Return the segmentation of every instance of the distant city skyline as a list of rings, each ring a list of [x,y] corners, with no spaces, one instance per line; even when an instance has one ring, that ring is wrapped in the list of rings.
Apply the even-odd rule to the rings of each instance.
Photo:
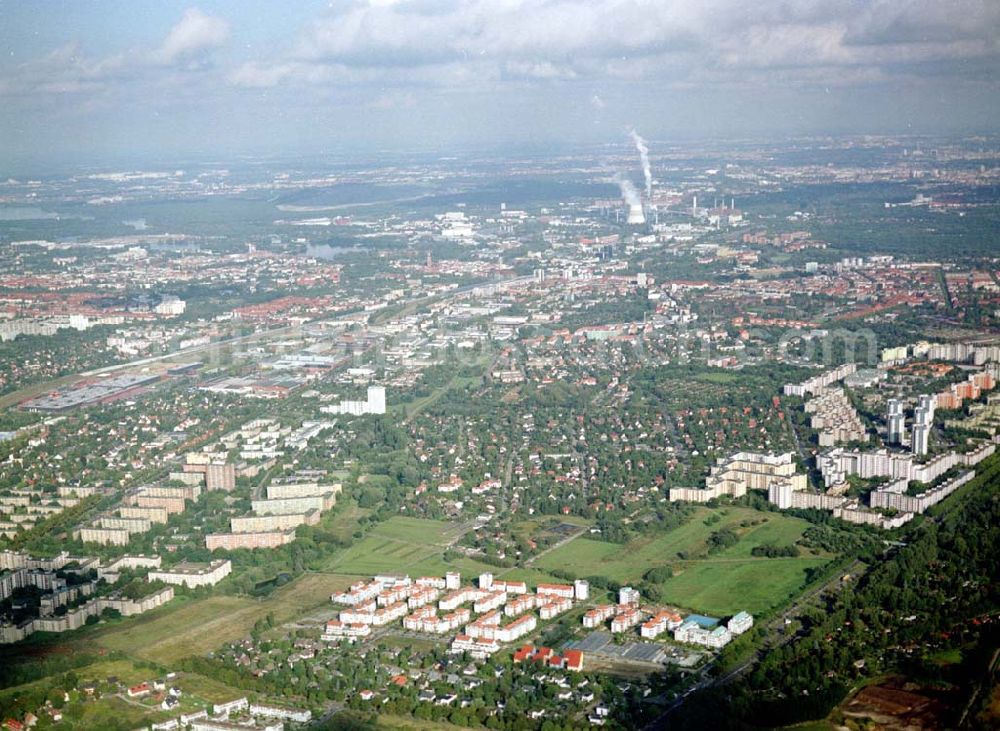
[[[555,148],[619,140],[633,126],[649,140],[796,134],[975,133],[995,130],[1000,62],[1000,4],[971,0],[951,2],[770,1],[650,2],[543,0],[347,0],[278,4],[250,1],[129,3],[123,1],[24,3],[0,0],[0,166],[11,167],[24,160],[129,158],[250,154],[367,153],[382,150],[445,151],[450,149]]]

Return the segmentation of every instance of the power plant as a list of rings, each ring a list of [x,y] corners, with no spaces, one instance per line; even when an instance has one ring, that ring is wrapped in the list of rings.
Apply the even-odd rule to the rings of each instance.
[[[645,224],[645,217],[642,205],[640,203],[636,204],[630,204],[626,224],[633,225],[641,225]]]
[[[641,225],[645,224],[645,217],[642,199],[640,194],[632,182],[619,175],[616,177],[616,181],[619,186],[622,197],[628,207],[628,213],[626,221],[627,225]]]

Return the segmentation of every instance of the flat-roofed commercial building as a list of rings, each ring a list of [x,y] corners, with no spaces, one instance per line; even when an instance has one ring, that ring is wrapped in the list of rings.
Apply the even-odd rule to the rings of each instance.
[[[214,560],[207,564],[191,564],[184,562],[168,569],[150,571],[148,577],[150,581],[158,580],[170,584],[182,585],[192,588],[203,586],[213,586],[231,573],[232,567],[231,563],[228,559]]]

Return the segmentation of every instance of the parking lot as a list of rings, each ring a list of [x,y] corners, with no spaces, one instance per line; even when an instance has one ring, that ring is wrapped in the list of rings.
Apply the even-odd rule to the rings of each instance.
[[[694,667],[709,656],[706,653],[668,644],[644,642],[630,642],[619,645],[614,643],[613,635],[607,632],[596,631],[584,638],[567,644],[565,649],[577,649],[590,654],[613,661],[619,661],[659,665],[664,666],[671,664],[687,668]]]

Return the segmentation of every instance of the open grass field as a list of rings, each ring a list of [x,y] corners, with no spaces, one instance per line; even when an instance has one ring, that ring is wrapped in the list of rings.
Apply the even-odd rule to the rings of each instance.
[[[568,570],[579,576],[603,576],[622,583],[638,583],[649,568],[671,566],[677,575],[660,585],[666,600],[680,607],[709,613],[726,614],[742,609],[757,613],[780,605],[796,594],[805,581],[807,570],[823,565],[834,557],[805,555],[798,558],[772,559],[752,557],[754,546],[791,544],[800,538],[808,523],[800,519],[773,513],[763,513],[745,508],[699,508],[688,523],[659,535],[643,536],[622,545],[580,537],[541,557],[534,565],[541,570]],[[707,542],[710,535],[721,528],[731,528],[741,538],[735,546],[710,555]],[[709,520],[710,516],[719,516],[717,523]]]
[[[728,615],[744,609],[754,614],[783,605],[800,593],[808,569],[823,566],[829,559],[776,558],[770,559],[726,560],[687,562],[675,568],[676,576],[659,585],[665,601],[680,607],[714,615]]]
[[[218,703],[227,702],[246,694],[247,692],[232,688],[220,682],[201,675],[190,673],[180,673],[174,683],[180,688],[186,696],[192,697],[211,703]]]
[[[260,600],[239,597],[217,596],[184,602],[175,601],[163,608],[98,631],[87,639],[109,650],[118,650],[130,656],[168,664],[191,655],[201,655],[224,644],[245,637],[257,621],[272,613],[278,623],[284,623],[327,604],[330,594],[349,585],[353,577],[324,574],[306,574],[277,590],[267,598]]]
[[[795,543],[801,536],[808,524],[804,521],[779,514],[768,514],[768,522],[750,528],[740,536],[740,540],[738,544],[718,554],[720,558],[752,558],[752,548],[759,546],[768,545],[784,546]]]
[[[166,665],[190,655],[203,654],[226,642],[233,641],[247,634],[257,620],[267,614],[263,602],[233,597],[212,597],[207,599],[189,602],[171,611],[144,615],[110,629],[96,638],[96,642],[107,649],[121,651],[131,656],[156,661]]]
[[[83,729],[95,729],[118,728],[124,723],[133,728],[142,727],[151,712],[137,705],[131,704],[118,697],[106,697],[98,701],[87,703],[82,708],[82,713],[79,719],[68,718],[67,722],[63,724],[66,728]]]
[[[442,721],[434,721],[424,720],[402,716],[398,716],[386,714],[378,714],[375,729],[383,729],[386,731],[433,731],[437,729],[459,729],[461,727]]]
[[[423,545],[445,546],[466,529],[460,524],[418,518],[397,516],[377,525],[371,531],[370,535],[384,537],[389,539]]]
[[[90,681],[101,682],[112,676],[117,677],[124,683],[133,684],[139,682],[148,676],[148,672],[137,669],[129,660],[114,660],[116,661],[99,662],[77,668],[73,670],[82,683]],[[17,698],[32,689],[47,687],[51,681],[48,677],[40,680],[0,690],[0,717],[4,714],[8,708],[16,707]]]
[[[353,499],[347,499],[339,502],[334,511],[324,518],[320,526],[330,532],[340,540],[345,542],[352,537],[357,527],[357,521],[362,517],[366,516],[372,512],[370,509],[360,508]]]
[[[490,571],[499,577],[526,581],[530,584],[556,581],[551,575],[540,569],[510,569],[498,568],[465,556],[459,556],[446,563],[443,556],[448,546],[469,527],[464,524],[398,516],[378,525],[363,539],[349,548],[332,556],[324,566],[324,570],[344,574],[366,577],[381,573],[407,573],[412,576],[441,575],[449,571],[460,571],[466,578]]]
[[[671,565],[683,560],[717,560],[750,557],[755,546],[773,543],[780,545],[791,543],[798,539],[809,524],[804,520],[773,513],[764,514],[750,509],[732,507],[720,509],[699,508],[688,522],[677,528],[658,535],[643,536],[623,545],[581,537],[547,554],[535,562],[538,569],[566,569],[581,576],[601,575],[617,581],[638,581],[647,570],[656,566]],[[707,541],[710,535],[721,528],[731,528],[741,537],[738,544],[717,554],[709,555]],[[742,529],[740,522],[758,520],[766,517],[766,522]],[[707,524],[705,519],[714,514],[722,517],[717,523]]]
[[[956,665],[961,663],[963,659],[963,651],[959,648],[951,648],[940,650],[931,654],[929,659],[935,664],[941,666],[952,665]]]
[[[460,524],[416,518],[398,516],[376,526],[365,538],[349,548],[332,556],[323,567],[327,571],[368,576],[379,573],[389,572],[434,573],[429,567],[444,566],[440,556],[453,540],[460,536],[468,526]]]
[[[608,543],[581,537],[552,551],[534,562],[539,569],[562,569],[570,571],[579,576],[600,575],[618,581],[635,581],[647,569],[654,565],[668,562],[666,555],[649,557],[655,562],[645,566],[633,565],[630,559],[626,545]]]
[[[436,546],[406,542],[370,534],[354,545],[332,557],[323,569],[343,573],[368,576],[380,573],[397,572],[413,572],[416,565],[441,553],[443,549]]]
[[[446,563],[439,553],[406,567],[406,571],[412,576],[435,575],[439,576],[449,571],[459,571],[466,580],[473,578],[484,572],[492,572],[495,577],[511,580],[522,580],[532,586],[538,583],[560,583],[558,579],[543,571],[535,569],[507,568],[493,566],[465,556],[460,556]]]
[[[455,375],[447,383],[436,389],[428,395],[403,404],[398,404],[389,408],[389,413],[397,418],[411,419],[432,405],[443,397],[446,392],[453,389],[462,389],[480,382],[482,377],[462,376]],[[485,355],[478,359],[477,364],[485,368],[489,360]]]
[[[541,570],[528,568],[498,569],[494,568],[492,571],[496,576],[505,580],[514,581],[524,581],[530,586],[534,586],[540,583],[565,583],[564,581],[555,577]],[[485,570],[492,570],[487,567]]]
[[[237,690],[217,681],[193,673],[179,673],[173,683],[183,690],[181,706],[171,712],[160,711],[155,699],[127,699],[110,695],[88,701],[67,714],[59,726],[69,729],[86,729],[117,728],[122,720],[132,727],[141,727],[150,722],[163,721],[182,712],[190,712],[203,709],[210,703],[227,701],[245,695],[245,691]],[[114,678],[127,687],[150,679],[155,673],[147,668],[138,667],[130,660],[108,660],[73,669],[80,682],[93,682],[102,684],[110,678]],[[17,699],[30,689],[49,686],[50,678],[35,682],[0,690],[0,717],[6,716],[7,709],[17,708]]]

